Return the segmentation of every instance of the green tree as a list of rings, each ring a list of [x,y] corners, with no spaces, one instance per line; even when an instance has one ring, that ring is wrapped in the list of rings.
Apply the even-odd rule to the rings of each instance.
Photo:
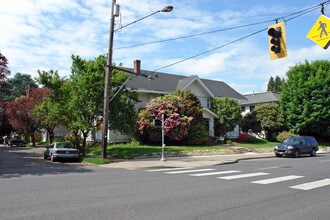
[[[275,79],[275,81],[273,77],[270,77],[267,87],[267,91],[274,92],[279,92],[277,93],[281,92],[282,88],[282,84],[284,83],[284,79],[282,79],[278,76],[276,76]]]
[[[285,115],[289,127],[294,133],[314,135],[320,138],[326,139],[330,137],[330,79],[330,62],[325,60],[311,62],[305,61],[305,63],[298,64],[290,68],[287,72],[287,80],[283,87],[280,103]]]
[[[48,133],[49,141],[52,142],[53,140],[55,127],[59,125],[66,125],[66,120],[65,113],[67,112],[67,108],[66,104],[68,99],[68,95],[66,94],[63,85],[67,82],[59,76],[58,71],[51,70],[49,71],[42,71],[38,70],[39,77],[37,78],[37,82],[44,86],[44,87],[49,89],[47,96],[34,110],[34,114],[38,121],[40,125],[40,127],[46,129]]]
[[[104,74],[105,58],[104,56],[100,56],[94,60],[90,61],[85,60],[77,56],[72,55],[72,65],[71,70],[72,74],[66,88],[69,94],[69,98],[66,103],[67,115],[71,118],[67,122],[70,130],[80,130],[83,136],[83,142],[82,149],[84,149],[86,144],[86,139],[89,133],[95,129],[98,119],[102,112],[103,94]]]
[[[267,87],[267,91],[271,91],[272,93],[274,86],[274,78],[271,76],[268,83]]]
[[[4,93],[5,94],[9,92],[9,86],[7,82],[6,81],[8,75],[10,75],[10,71],[7,66],[8,65],[8,61],[6,57],[0,52],[0,93],[1,97],[4,97]]]
[[[127,90],[124,83],[128,79],[129,75],[121,71],[113,70],[111,76],[111,81],[112,93],[110,94],[109,113],[109,128],[112,130],[118,131],[129,136],[134,134],[135,127],[133,126],[136,122],[137,111],[135,109],[135,105],[138,101],[138,93],[133,90]]]
[[[257,133],[261,132],[261,125],[259,121],[257,119],[256,113],[257,112],[253,111],[251,112],[250,112],[244,116],[241,122],[241,128],[243,132],[248,132],[251,128],[252,132]]]
[[[5,96],[5,99],[8,100],[13,100],[22,96],[26,96],[29,92],[31,90],[35,88],[38,88],[38,86],[35,81],[31,78],[31,75],[19,73],[16,73],[13,78],[8,79],[7,82],[11,88],[9,95]]]
[[[223,136],[229,131],[233,130],[235,126],[239,124],[242,118],[241,112],[241,108],[235,100],[227,98],[214,98],[212,101],[211,110],[219,116],[219,119],[215,119],[215,135],[218,136]]]
[[[262,130],[264,130],[266,134],[266,139],[269,140],[274,140],[275,138],[276,133],[285,129],[285,127],[284,116],[280,107],[278,104],[261,104],[263,105],[258,105],[254,110],[256,113],[257,120],[260,122]]]
[[[60,103],[52,101],[53,100],[48,97],[44,99],[42,103],[36,106],[33,113],[39,123],[40,127],[46,129],[49,135],[49,142],[51,143],[53,142],[54,134],[54,130],[57,125],[59,125],[62,120],[61,113],[61,107]]]
[[[281,92],[282,85],[282,81],[279,76],[276,76],[274,83],[274,87],[272,91],[273,92]]]

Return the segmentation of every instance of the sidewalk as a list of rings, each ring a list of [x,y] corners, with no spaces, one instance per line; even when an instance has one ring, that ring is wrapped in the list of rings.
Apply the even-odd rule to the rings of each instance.
[[[166,158],[165,157],[166,161],[161,161],[160,158],[139,159],[129,160],[115,161],[110,164],[100,165],[101,167],[116,168],[135,169],[170,168],[190,168],[197,167],[218,165],[222,164],[235,163],[239,161],[239,160],[252,159],[264,158],[275,157],[274,153],[243,153],[241,154],[224,155],[206,156],[201,156],[179,157],[172,157]]]
[[[117,159],[113,160],[113,163],[101,165],[99,165],[100,167],[113,168],[136,169],[145,169],[168,168],[194,168],[198,167],[219,165],[224,164],[235,163],[241,160],[253,159],[268,158],[274,158],[275,156],[273,152],[267,153],[260,153],[248,152],[246,153],[235,154],[223,155],[201,156],[172,157],[165,157],[166,161],[161,161],[160,158],[155,158],[133,159],[129,160]],[[43,148],[31,148],[26,151],[34,152],[41,157],[42,155]],[[323,151],[319,150],[316,154],[330,153],[327,151]]]

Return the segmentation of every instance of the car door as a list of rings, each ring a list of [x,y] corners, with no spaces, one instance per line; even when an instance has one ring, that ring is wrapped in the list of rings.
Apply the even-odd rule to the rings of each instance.
[[[309,138],[304,138],[304,139],[306,143],[306,148],[305,146],[306,150],[306,153],[310,153],[312,149],[312,144]]]
[[[306,145],[306,143],[304,139],[302,137],[299,141],[299,145],[300,153],[302,154],[307,152]]]

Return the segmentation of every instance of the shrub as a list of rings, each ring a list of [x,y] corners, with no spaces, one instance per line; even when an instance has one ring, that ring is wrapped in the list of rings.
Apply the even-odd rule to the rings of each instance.
[[[276,140],[280,142],[283,142],[286,138],[296,136],[295,134],[289,131],[284,131],[280,133],[276,136]]]
[[[247,133],[246,132],[239,134],[239,135],[237,139],[240,143],[241,142],[246,140],[251,136]]]
[[[188,137],[185,142],[189,145],[208,145],[208,134],[206,133],[204,125],[200,124],[198,124],[193,126],[192,126],[189,131]]]
[[[252,136],[250,136],[250,137],[243,141],[241,142],[246,143],[251,143],[255,144],[260,143],[267,143],[267,141],[263,139],[259,139]]]

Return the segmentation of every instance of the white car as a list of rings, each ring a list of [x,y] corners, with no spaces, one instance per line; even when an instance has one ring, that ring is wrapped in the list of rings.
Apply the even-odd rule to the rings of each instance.
[[[53,143],[44,149],[44,159],[50,159],[53,163],[55,160],[62,159],[73,159],[78,160],[79,153],[78,149],[74,148],[72,143],[70,142],[53,142]]]

